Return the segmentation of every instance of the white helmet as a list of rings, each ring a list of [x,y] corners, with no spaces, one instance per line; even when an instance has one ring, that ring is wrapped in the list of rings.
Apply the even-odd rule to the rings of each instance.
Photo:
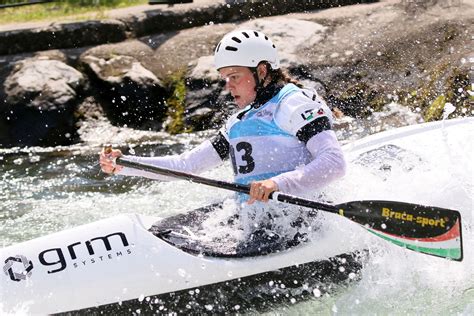
[[[257,67],[261,61],[266,61],[271,65],[272,69],[279,69],[279,60],[276,48],[270,39],[266,35],[261,32],[252,30],[238,30],[226,34],[216,47],[214,56],[216,69],[232,66]]]

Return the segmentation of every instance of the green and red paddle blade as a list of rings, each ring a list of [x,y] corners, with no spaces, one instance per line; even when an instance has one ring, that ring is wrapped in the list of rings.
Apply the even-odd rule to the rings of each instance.
[[[355,201],[336,205],[339,214],[361,225],[372,233],[399,246],[419,252],[452,260],[461,261],[463,257],[461,219],[460,213],[454,210],[408,203],[389,201]]]

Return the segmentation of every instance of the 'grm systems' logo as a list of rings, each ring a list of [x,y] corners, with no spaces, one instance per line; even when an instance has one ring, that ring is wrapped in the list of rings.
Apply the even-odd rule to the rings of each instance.
[[[18,255],[14,257],[10,257],[5,260],[5,264],[3,268],[5,274],[10,277],[11,280],[16,281],[26,280],[26,278],[31,276],[32,272],[33,266],[32,262],[22,255]]]

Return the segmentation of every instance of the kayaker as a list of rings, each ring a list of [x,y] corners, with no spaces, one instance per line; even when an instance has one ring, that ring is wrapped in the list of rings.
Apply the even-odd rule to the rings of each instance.
[[[344,175],[346,166],[342,151],[332,127],[333,116],[323,99],[313,90],[304,88],[284,72],[280,67],[277,49],[270,39],[261,32],[253,30],[236,30],[225,35],[215,49],[215,66],[240,110],[228,119],[226,124],[215,137],[182,154],[162,157],[126,157],[140,162],[197,174],[213,168],[221,164],[225,159],[230,158],[233,166],[236,182],[251,185],[250,196],[247,201],[251,205],[256,201],[268,202],[270,193],[277,191],[293,194],[301,194],[320,189],[336,179]],[[100,165],[104,173],[132,176],[143,176],[155,179],[167,180],[166,178],[142,171],[116,165],[114,159],[122,155],[121,150],[115,149],[107,155],[104,151],[100,155]]]

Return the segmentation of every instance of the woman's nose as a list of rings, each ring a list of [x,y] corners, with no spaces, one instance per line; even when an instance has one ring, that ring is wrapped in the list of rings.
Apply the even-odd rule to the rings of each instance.
[[[231,91],[234,87],[231,83],[231,82],[227,80],[225,85],[225,89],[229,91]]]

